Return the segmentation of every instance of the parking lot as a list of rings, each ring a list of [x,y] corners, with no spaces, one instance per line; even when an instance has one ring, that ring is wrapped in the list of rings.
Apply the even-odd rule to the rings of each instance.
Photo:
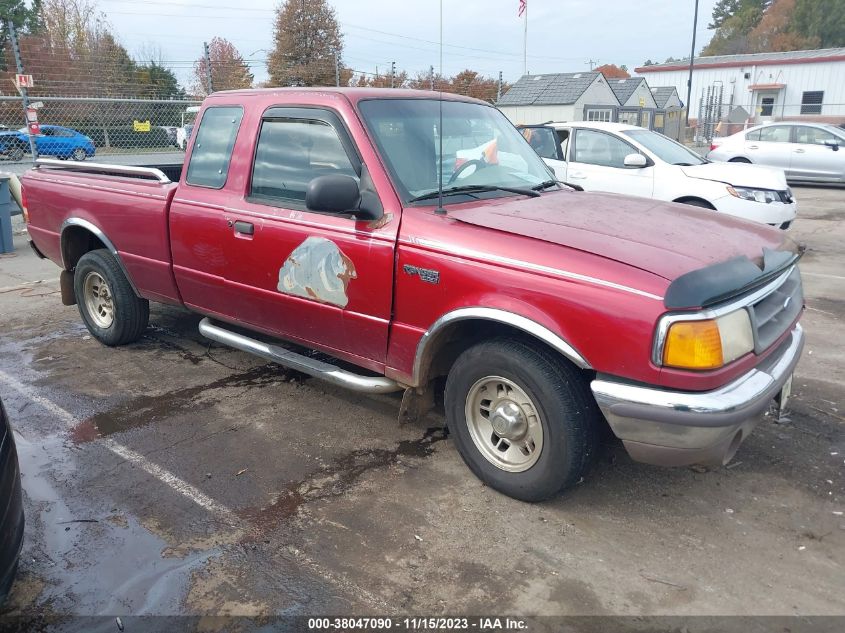
[[[19,229],[16,256],[0,257],[0,392],[17,431],[28,523],[20,574],[5,612],[29,614],[159,614],[244,615],[350,613],[654,615],[845,615],[845,335],[845,189],[798,187],[799,218],[789,233],[808,247],[802,265],[807,309],[803,320],[808,343],[795,377],[790,417],[779,424],[765,418],[726,468],[661,469],[633,463],[618,444],[607,444],[590,476],[566,495],[541,505],[522,504],[484,487],[463,464],[435,412],[416,426],[397,422],[399,397],[352,394],[205,340],[197,333],[198,316],[153,304],[150,327],[140,343],[108,350],[89,337],[75,308],[60,305],[57,267],[34,257]]]

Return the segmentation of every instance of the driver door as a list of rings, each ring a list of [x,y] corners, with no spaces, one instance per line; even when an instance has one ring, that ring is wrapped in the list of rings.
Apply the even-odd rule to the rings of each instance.
[[[566,181],[567,173],[567,164],[565,160],[565,141],[561,142],[558,133],[554,128],[547,126],[526,126],[520,131],[535,151],[554,172],[556,180]],[[564,138],[568,138],[568,132],[563,132]]]

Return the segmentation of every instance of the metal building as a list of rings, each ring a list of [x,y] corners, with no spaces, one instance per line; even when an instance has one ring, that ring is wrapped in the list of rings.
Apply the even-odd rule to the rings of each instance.
[[[695,58],[689,118],[710,124],[723,120],[738,107],[744,108],[750,115],[748,123],[757,123],[768,120],[799,119],[829,122],[839,124],[845,122],[845,48],[701,57]],[[645,75],[651,85],[676,87],[677,93],[685,97],[687,93],[688,61],[680,61],[637,68],[636,73]]]

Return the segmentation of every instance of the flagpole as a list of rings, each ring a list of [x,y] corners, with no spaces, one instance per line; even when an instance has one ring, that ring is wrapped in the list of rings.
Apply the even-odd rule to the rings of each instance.
[[[525,4],[524,17],[524,74],[528,75],[527,64],[527,25],[528,15],[527,0]]]

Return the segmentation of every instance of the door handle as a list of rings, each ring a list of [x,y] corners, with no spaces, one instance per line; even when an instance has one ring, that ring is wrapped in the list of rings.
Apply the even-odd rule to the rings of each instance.
[[[805,150],[803,149],[797,149],[796,148],[795,153],[805,153]]]
[[[754,150],[759,148],[759,147],[755,145],[750,145],[752,146],[748,146],[748,149]]]
[[[254,225],[251,223],[243,221],[235,221],[233,225],[235,232],[246,235],[254,235]]]
[[[584,179],[586,178],[586,174],[582,172],[571,172],[573,173],[569,174],[569,178],[576,179]]]

